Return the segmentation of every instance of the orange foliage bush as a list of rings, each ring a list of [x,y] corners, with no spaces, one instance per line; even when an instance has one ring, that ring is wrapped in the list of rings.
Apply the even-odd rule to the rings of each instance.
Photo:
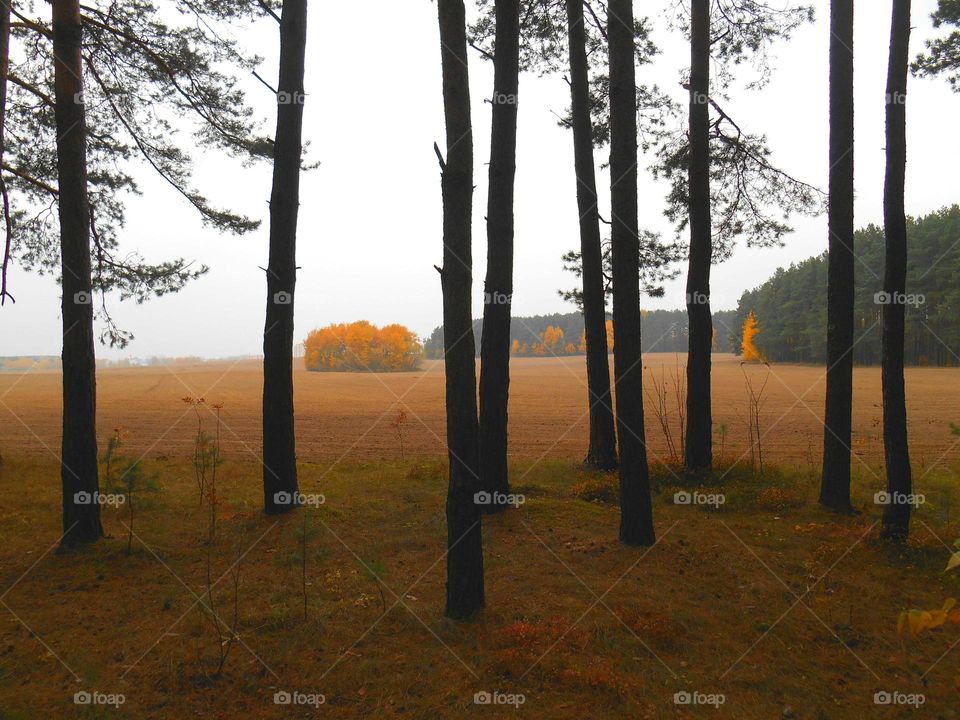
[[[402,325],[393,324],[378,328],[365,320],[352,323],[331,325],[312,331],[304,341],[304,363],[307,370],[316,371],[370,371],[385,372],[417,370],[423,357],[423,347],[415,334]]]

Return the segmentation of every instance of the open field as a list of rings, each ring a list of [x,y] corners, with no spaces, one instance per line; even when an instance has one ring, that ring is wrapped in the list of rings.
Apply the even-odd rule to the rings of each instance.
[[[299,459],[320,462],[400,458],[400,445],[392,423],[400,406],[408,413],[402,432],[405,457],[439,458],[444,456],[443,372],[440,361],[428,361],[421,372],[389,374],[355,373],[308,373],[299,366],[295,376]],[[182,396],[204,396],[209,401],[224,403],[224,445],[236,457],[244,455],[256,463],[260,450],[261,365],[254,360],[235,363],[102,370],[98,376],[98,433],[104,439],[117,424],[129,431],[128,450],[154,458],[181,457],[188,451],[197,422]],[[586,449],[587,427],[584,359],[580,357],[513,360],[510,409],[512,459],[519,461],[547,458],[580,458]],[[764,457],[774,463],[809,469],[820,462],[824,384],[822,367],[778,365],[771,367],[761,422]],[[60,430],[60,374],[36,371],[28,374],[0,373],[0,451],[51,457],[58,450]],[[960,368],[911,368],[907,370],[907,399],[913,460],[921,473],[939,462],[960,456],[948,423],[960,421]],[[739,359],[728,354],[714,356],[714,419],[717,448],[733,461],[749,452],[746,386]],[[882,460],[880,368],[859,368],[855,371],[854,450],[861,464],[877,472]],[[679,367],[674,354],[650,354],[645,357],[645,385],[650,391],[653,378],[669,377]],[[646,398],[647,432],[652,460],[668,459],[667,446]],[[758,385],[768,371],[760,365],[745,368]],[[679,434],[674,413],[674,434]]]
[[[896,634],[897,613],[908,607],[935,608],[958,591],[954,578],[940,572],[950,551],[943,545],[958,534],[953,478],[938,474],[926,480],[931,499],[917,512],[910,544],[899,550],[877,540],[878,510],[869,501],[875,486],[860,475],[854,500],[867,511],[851,519],[827,516],[817,507],[815,482],[807,476],[771,474],[759,481],[734,471],[718,487],[728,501],[717,511],[672,504],[676,481],[668,472],[658,474],[654,497],[658,544],[646,551],[617,543],[612,479],[586,475],[572,464],[555,461],[514,467],[526,504],[485,522],[487,608],[473,621],[455,624],[443,618],[445,523],[443,466],[434,462],[346,463],[328,474],[322,465],[301,465],[303,492],[324,492],[326,504],[277,521],[260,513],[259,473],[242,455],[221,467],[219,531],[210,555],[214,612],[239,635],[220,675],[214,620],[197,601],[207,601],[206,507],[199,507],[188,464],[180,459],[148,463],[160,476],[162,492],[138,513],[132,555],[126,555],[126,508],[103,510],[108,539],[74,556],[51,553],[60,531],[55,462],[42,457],[8,461],[0,479],[0,582],[3,586],[0,631],[0,718],[238,718],[242,717],[423,718],[733,718],[746,720],[928,717],[958,718],[953,678],[960,670],[956,625],[902,645]],[[124,695],[120,710],[75,707],[70,700],[78,690]],[[876,692],[924,693],[924,708],[875,706]],[[474,694],[485,691],[525,696],[521,709],[475,705]],[[325,697],[321,708],[276,706],[272,699],[278,690]],[[675,692],[724,695],[720,708],[676,706]],[[301,524],[308,521],[305,618]],[[229,570],[241,551],[237,584]]]
[[[582,358],[516,360],[512,388],[513,490],[526,498],[521,507],[484,521],[486,609],[468,623],[443,618],[446,528],[441,365],[408,375],[296,374],[301,492],[324,495],[324,502],[280,519],[263,516],[259,452],[259,365],[253,362],[103,371],[98,378],[101,450],[116,424],[129,433],[123,451],[156,477],[157,491],[134,496],[133,552],[127,555],[129,504],[103,508],[107,539],[73,555],[54,554],[60,531],[58,373],[0,374],[0,720],[62,718],[500,718],[685,718],[833,720],[906,717],[960,718],[954,677],[960,675],[960,631],[955,624],[904,642],[896,635],[897,616],[908,608],[934,609],[960,592],[957,575],[941,573],[960,530],[959,454],[948,421],[959,418],[960,369],[910,369],[907,376],[917,491],[927,498],[913,516],[911,540],[900,549],[878,540],[880,511],[872,496],[882,485],[878,369],[857,369],[855,517],[836,517],[816,504],[823,386],[819,367],[772,367],[763,414],[765,473],[748,468],[746,390],[738,361],[715,357],[715,423],[727,426],[722,464],[711,487],[688,488],[674,466],[654,463],[654,514],[659,543],[645,550],[617,542],[616,478],[580,468],[586,430]],[[224,403],[223,464],[218,472],[216,532],[211,544],[209,501],[200,506],[191,462],[196,415],[181,399],[186,394]],[[684,489],[725,498],[720,507],[677,505],[673,493]],[[120,707],[74,705],[78,690],[124,697]],[[647,380],[675,368],[675,356],[647,356]],[[924,699],[922,707],[875,705],[877,692]],[[667,449],[648,402],[648,431],[656,461]],[[323,705],[276,705],[277,692],[294,693]],[[404,460],[392,420],[401,404],[409,415],[403,429]],[[523,705],[477,705],[474,696],[485,691]],[[675,693],[692,693],[722,705],[677,705]]]

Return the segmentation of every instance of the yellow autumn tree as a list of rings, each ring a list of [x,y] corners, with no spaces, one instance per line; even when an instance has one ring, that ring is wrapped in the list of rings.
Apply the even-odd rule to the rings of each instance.
[[[367,371],[386,372],[414,370],[418,368],[423,357],[423,348],[416,335],[402,325],[393,324],[378,328],[365,320],[347,324],[335,324],[311,331],[304,342],[304,365],[308,371]]]
[[[755,339],[760,330],[758,322],[755,313],[751,310],[744,322],[742,332],[742,342],[741,349],[742,357],[744,362],[764,362],[763,356],[755,344]]]
[[[555,355],[559,355],[563,353],[563,349],[565,345],[564,333],[563,329],[548,325],[541,337],[546,352]]]

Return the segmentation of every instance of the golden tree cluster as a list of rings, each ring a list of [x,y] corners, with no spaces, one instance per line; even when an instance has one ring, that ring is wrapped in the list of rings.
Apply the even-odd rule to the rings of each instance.
[[[513,340],[511,348],[511,354],[517,356],[531,356],[536,357],[574,355],[586,354],[586,335],[582,334],[576,344],[565,337],[565,333],[561,328],[548,325],[544,332],[539,334],[537,342],[522,342],[518,339]],[[612,352],[613,346],[613,329],[611,320],[607,320],[607,338],[608,352]]]
[[[306,369],[312,371],[366,371],[385,372],[418,370],[423,356],[423,347],[416,335],[403,325],[393,324],[379,328],[365,320],[351,323],[333,324],[310,332],[304,343],[304,361]]]

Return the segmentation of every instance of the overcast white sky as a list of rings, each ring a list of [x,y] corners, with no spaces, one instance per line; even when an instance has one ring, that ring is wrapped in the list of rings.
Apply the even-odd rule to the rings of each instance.
[[[377,324],[400,322],[425,335],[441,322],[440,280],[432,265],[441,261],[439,172],[431,144],[444,138],[436,5],[431,0],[367,0],[360,15],[356,3],[324,3],[313,8],[309,30],[305,135],[310,144],[309,160],[323,163],[303,179],[298,245],[297,336],[326,323],[367,319]],[[210,273],[178,294],[141,305],[113,303],[114,316],[137,337],[124,352],[98,348],[101,357],[197,355],[215,357],[260,353],[263,327],[268,206],[271,174],[266,166],[247,169],[230,160],[204,155],[198,167],[197,182],[213,199],[265,221],[260,231],[241,238],[204,230],[186,202],[142,170],[144,197],[132,199],[123,247],[140,249],[151,260],[181,255],[212,266]],[[570,99],[563,77],[521,77],[516,208],[515,315],[570,311],[555,292],[573,281],[561,268],[560,254],[579,245],[571,135],[555,123]],[[768,133],[775,161],[797,177],[827,188],[827,94],[828,0],[815,0],[817,23],[799,30],[792,42],[777,47],[773,82],[761,92],[738,92],[728,109],[746,131]],[[910,79],[907,212],[919,215],[960,200],[956,181],[960,160],[960,99],[943,81]],[[882,220],[884,96],[890,0],[859,4],[856,30],[857,142],[857,226]],[[51,279],[31,277],[14,266],[10,279],[17,303],[0,309],[0,355],[60,354],[59,288]],[[734,308],[742,291],[762,283],[776,268],[821,252],[826,246],[826,219],[799,219],[784,249],[739,249],[734,258],[713,270],[713,308]],[[470,51],[476,158],[474,313],[481,313],[485,253],[486,160],[489,150],[491,67]],[[666,0],[636,4],[636,12],[656,18],[655,38],[664,53],[639,72],[639,82],[657,83],[683,100],[678,81],[689,55],[682,38],[661,20]],[[665,188],[641,173],[640,226],[671,233],[662,213]],[[929,17],[936,0],[914,0],[914,55],[933,32]],[[275,57],[276,30],[264,21],[256,31],[243,35],[262,56]],[[684,295],[682,275],[660,301],[645,300],[646,307],[682,308]],[[253,99],[273,130],[272,96],[262,86],[251,85]],[[261,74],[275,78],[276,66],[268,60]],[[600,174],[601,193],[610,177]],[[347,32],[361,22],[363,33]]]

